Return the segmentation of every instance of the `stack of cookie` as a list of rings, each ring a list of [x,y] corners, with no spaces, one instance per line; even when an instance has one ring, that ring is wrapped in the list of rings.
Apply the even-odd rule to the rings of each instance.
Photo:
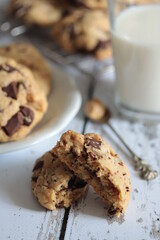
[[[51,72],[46,62],[37,49],[35,49],[32,45],[28,44],[13,44],[0,48],[0,142],[6,142],[16,140],[23,138],[37,125],[44,115],[47,109],[48,104],[47,99],[47,95],[49,94],[51,87],[51,83],[52,77]]]
[[[112,53],[110,41],[109,22],[107,14],[107,0],[40,0],[12,0],[10,6],[10,12],[13,17],[22,21],[29,26],[37,25],[41,27],[50,27],[53,39],[57,41],[61,47],[70,52],[78,52],[89,53],[95,55],[99,59],[103,59],[107,57],[110,57]]]
[[[59,207],[68,207],[83,195],[87,188],[87,184],[91,185],[104,202],[108,208],[108,214],[115,215],[118,217],[126,210],[130,198],[131,186],[130,175],[126,166],[115,153],[108,143],[106,143],[98,134],[87,134],[83,135],[69,130],[61,136],[60,140],[57,144],[51,151],[44,154],[41,158],[37,160],[33,169],[32,182],[32,188],[34,195],[42,206],[48,209],[53,210]]]

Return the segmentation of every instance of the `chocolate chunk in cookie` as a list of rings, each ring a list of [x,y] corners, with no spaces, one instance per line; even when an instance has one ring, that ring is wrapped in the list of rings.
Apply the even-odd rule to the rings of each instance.
[[[21,106],[20,109],[21,114],[22,112],[23,118],[23,122],[24,120],[23,124],[27,126],[29,126],[32,122],[34,118],[34,113],[31,109],[24,106]]]
[[[100,148],[102,142],[93,138],[91,138],[90,140],[89,138],[87,145],[97,149],[101,149]]]
[[[2,91],[6,92],[8,97],[10,97],[14,99],[17,99],[18,91],[18,87],[19,83],[15,82],[11,82],[8,86],[4,87],[2,87]]]
[[[20,111],[14,115],[11,119],[9,119],[6,126],[2,127],[2,128],[7,135],[10,136],[11,136],[20,129],[22,125],[24,125],[29,126],[32,122],[34,118],[34,114],[32,110],[26,107],[20,107]]]
[[[20,129],[20,128],[23,124],[23,116],[19,111],[18,113],[14,115],[11,119],[9,119],[6,126],[2,127],[2,128],[7,135],[7,136],[11,136]]]
[[[81,188],[85,187],[87,183],[80,179],[75,175],[73,175],[69,181],[68,184],[68,188],[71,189],[77,188]]]

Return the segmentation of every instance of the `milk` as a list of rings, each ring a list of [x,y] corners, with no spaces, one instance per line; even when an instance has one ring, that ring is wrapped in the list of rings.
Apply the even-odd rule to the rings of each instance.
[[[146,6],[133,7],[128,9],[122,12],[116,19],[115,26],[115,30],[112,31],[112,37],[113,51],[115,63],[116,71],[116,89],[118,100],[123,105],[131,109],[146,112],[156,113],[160,113],[160,5],[150,5]]]

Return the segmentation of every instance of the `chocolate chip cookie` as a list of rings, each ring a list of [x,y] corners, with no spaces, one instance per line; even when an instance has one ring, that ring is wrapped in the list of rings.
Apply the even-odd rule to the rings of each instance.
[[[101,196],[104,202],[108,207],[109,214],[116,215],[118,216],[122,213],[124,213],[127,206],[130,198],[131,186],[130,175],[128,170],[125,164],[113,150],[108,143],[105,142],[99,135],[95,134],[87,134],[83,135],[70,130],[62,135],[61,139],[53,149],[52,152],[57,156],[79,177],[91,185],[98,194],[100,196]]]
[[[62,6],[61,8],[58,6],[56,1],[52,0],[12,0],[10,6],[10,12],[13,17],[22,21],[28,25],[29,25],[50,26],[51,25],[61,18],[62,12]]]
[[[32,45],[28,43],[15,43],[13,44],[1,47],[0,48],[0,55],[3,56],[7,57],[12,58],[17,62],[26,66],[31,70],[33,74],[35,79],[39,85],[46,95],[49,95],[51,89],[52,77],[51,71],[48,65],[43,57],[37,49]]]
[[[47,109],[47,102],[46,98],[44,94],[40,89],[35,80],[30,70],[24,66],[17,63],[14,60],[2,57],[0,57],[0,142],[5,142],[9,141],[18,140],[26,136],[39,121],[40,121]]]
[[[31,179],[33,193],[34,195],[42,206],[50,210],[53,210],[60,207],[64,207],[68,208],[74,202],[80,198],[86,190],[87,186],[85,182],[74,175],[74,174],[65,164],[61,162],[59,158],[55,156],[52,152],[48,152],[37,160],[33,169],[32,181]]]
[[[57,23],[53,28],[53,36],[61,46],[66,50],[72,52],[78,52],[76,51],[83,52],[93,54],[99,59],[104,59],[102,58],[110,57],[112,53],[111,48],[110,36],[109,27],[109,21],[106,12],[107,11],[81,9],[81,10],[70,11],[64,15],[64,17],[59,21]]]

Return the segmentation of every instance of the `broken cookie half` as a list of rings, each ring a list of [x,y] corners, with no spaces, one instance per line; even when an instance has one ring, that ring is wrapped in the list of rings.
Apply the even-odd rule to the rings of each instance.
[[[131,184],[130,175],[128,169],[124,163],[119,157],[113,150],[109,144],[102,139],[99,135],[95,134],[89,134],[83,135],[70,130],[63,134],[60,140],[54,148],[53,147],[52,153],[58,157],[63,162],[80,178],[92,186],[99,196],[103,199],[104,203],[108,206],[108,213],[111,215],[115,215],[119,217],[121,213],[124,213],[126,209],[129,202],[131,189]]]
[[[36,162],[33,169],[33,173],[31,181],[33,194],[42,206],[50,210],[54,210],[57,208],[64,207],[68,208],[69,207],[84,194],[87,188],[87,183],[80,179],[62,162],[51,152],[47,152],[40,158]]]

